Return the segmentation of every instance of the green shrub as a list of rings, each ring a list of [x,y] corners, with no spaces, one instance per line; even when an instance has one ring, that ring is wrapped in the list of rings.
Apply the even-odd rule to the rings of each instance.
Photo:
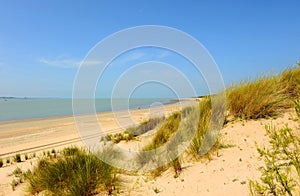
[[[271,146],[270,149],[261,148],[257,148],[260,155],[264,160],[265,166],[260,168],[262,174],[259,181],[250,181],[249,186],[251,195],[291,195],[295,194],[300,191],[300,137],[294,134],[292,129],[288,128],[288,127],[277,130],[275,127],[270,126],[266,126],[266,129],[270,135],[270,142]]]
[[[3,161],[4,160],[0,159],[0,169],[3,165]]]
[[[31,173],[26,174],[29,185],[29,192],[32,194],[36,194],[42,191],[45,191],[54,195],[92,195],[97,194],[104,190],[111,194],[117,182],[116,173],[114,168],[100,160],[98,157],[83,150],[81,150],[75,147],[63,149],[64,155],[56,160],[50,160],[45,158],[39,161],[37,168]]]
[[[21,155],[20,154],[16,154],[14,158],[14,161],[18,163],[21,162]]]

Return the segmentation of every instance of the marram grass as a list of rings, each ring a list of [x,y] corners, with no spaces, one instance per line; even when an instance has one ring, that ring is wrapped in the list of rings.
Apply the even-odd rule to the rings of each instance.
[[[29,185],[28,192],[32,194],[37,194],[42,192],[49,195],[92,195],[100,193],[104,191],[111,193],[117,183],[116,172],[114,168],[100,160],[97,156],[86,151],[75,147],[65,149],[63,155],[57,159],[52,160],[45,158],[41,159],[34,171],[29,173],[26,178]]]
[[[242,81],[241,83],[232,85],[226,90],[227,100],[227,106],[229,113],[235,117],[246,119],[254,119],[277,116],[284,110],[293,106],[293,100],[299,97],[300,87],[300,66],[296,67],[287,69],[279,75],[260,76],[254,81]]]

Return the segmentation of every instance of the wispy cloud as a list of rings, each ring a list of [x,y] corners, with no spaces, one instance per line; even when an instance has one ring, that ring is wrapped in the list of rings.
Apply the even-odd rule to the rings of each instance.
[[[49,59],[45,58],[41,58],[38,60],[39,62],[47,65],[52,66],[63,68],[78,68],[80,65],[85,66],[91,66],[98,65],[102,63],[102,61],[96,60],[86,60],[82,62],[82,61],[70,58],[63,58],[59,57],[61,58]]]
[[[132,52],[128,54],[126,54],[116,61],[120,62],[125,63],[138,60],[141,61],[157,60],[162,59],[170,55],[172,53],[168,51],[163,51],[151,53],[143,52],[137,51],[139,52]]]
[[[148,54],[141,52],[133,52],[135,53],[131,53],[127,55],[122,59],[120,60],[123,62],[127,62],[140,59],[141,58],[146,56]]]

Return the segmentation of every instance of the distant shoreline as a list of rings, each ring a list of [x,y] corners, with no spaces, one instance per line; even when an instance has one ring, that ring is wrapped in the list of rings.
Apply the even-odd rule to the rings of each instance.
[[[2,109],[2,114],[0,110],[0,125],[3,124],[12,123],[22,121],[38,120],[49,119],[54,119],[58,117],[64,118],[65,117],[73,117],[72,104],[72,99],[68,98],[28,98],[6,97],[0,97],[0,106]],[[169,98],[165,99],[161,98],[157,99],[145,99],[141,98],[136,100],[141,102],[132,105],[128,110],[134,110],[145,109],[150,108],[152,103],[159,102],[166,106],[175,103],[188,101],[194,98]],[[99,109],[98,107],[96,113],[99,114],[112,111],[110,107],[105,104],[111,103],[109,99],[97,99],[101,101],[106,101],[102,104],[106,106]],[[42,102],[49,101],[49,111],[47,114],[46,108],[42,108],[47,104]],[[121,107],[113,110],[116,111],[127,110],[127,108]],[[57,106],[58,111],[54,110]],[[11,100],[2,101],[6,99],[10,99]],[[39,101],[40,103],[35,103],[35,101]],[[15,112],[17,116],[13,116]],[[34,111],[36,107],[38,110]],[[55,106],[51,107],[51,104]],[[30,102],[25,102],[28,100]],[[8,105],[8,107],[4,107]]]

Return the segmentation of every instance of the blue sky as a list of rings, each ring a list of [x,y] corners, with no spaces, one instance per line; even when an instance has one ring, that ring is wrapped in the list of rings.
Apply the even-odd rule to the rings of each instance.
[[[27,0],[29,1],[0,0],[0,96],[55,97],[71,97],[74,79],[80,63],[94,45],[111,34],[126,28],[142,25],[163,25],[176,28],[189,34],[203,44],[210,53],[218,65],[226,85],[247,78],[252,78],[263,72],[278,72],[296,63],[300,58],[300,28],[299,1],[232,1],[228,0],[218,1],[180,1],[162,0],[94,1]],[[122,69],[112,69],[107,72],[107,79],[104,77],[97,89],[96,95],[100,97],[110,97],[113,80],[127,67],[144,60],[161,60],[181,68],[187,75],[195,87],[198,94],[206,93],[206,88],[203,80],[193,75],[186,61],[173,54],[164,57],[160,56],[166,51],[143,49],[135,52],[142,55],[130,62],[121,60],[127,56],[136,55],[130,52],[116,60],[116,64],[123,65]],[[136,91],[136,96],[155,97],[165,97],[174,95],[168,88],[154,84],[148,84]]]

